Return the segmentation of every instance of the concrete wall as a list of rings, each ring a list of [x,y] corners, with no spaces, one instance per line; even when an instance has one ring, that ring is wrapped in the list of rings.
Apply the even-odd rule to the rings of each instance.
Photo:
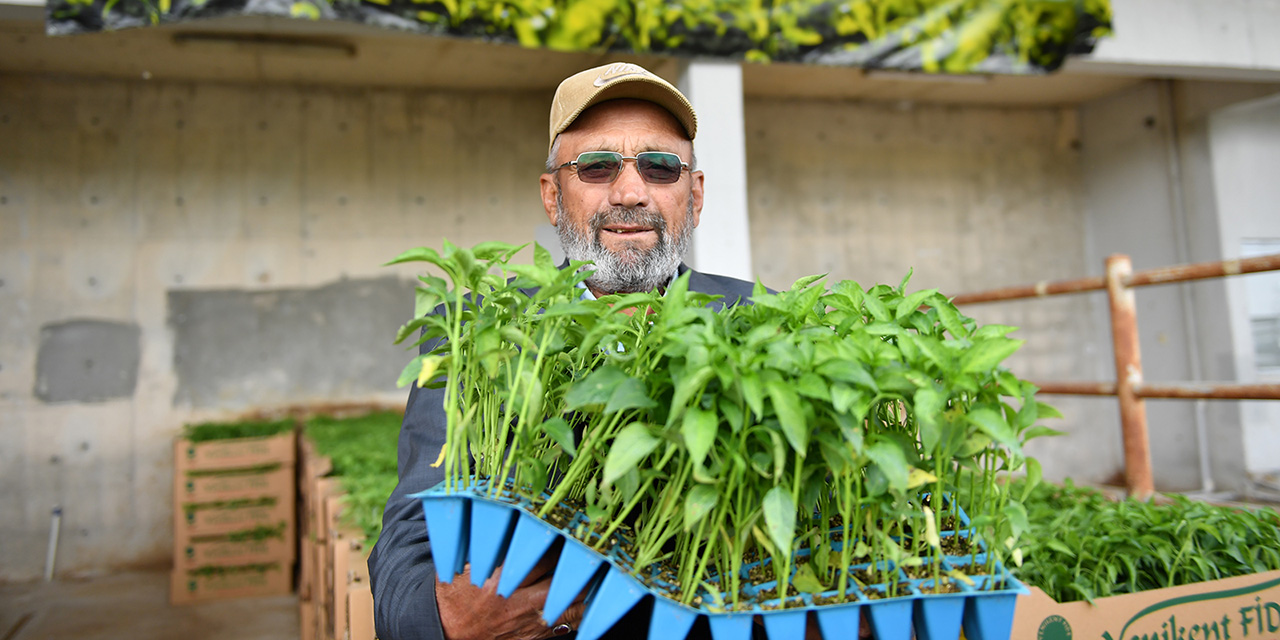
[[[292,402],[402,400],[391,384],[406,356],[387,342],[410,311],[413,268],[389,269],[377,266],[408,246],[530,240],[544,221],[535,185],[545,154],[546,94],[302,88],[207,83],[96,81],[0,75],[0,328],[0,481],[8,489],[0,499],[0,579],[29,578],[40,572],[51,507],[65,507],[60,571],[99,570],[123,563],[166,562],[170,541],[170,440],[183,423]],[[776,288],[809,273],[895,284],[913,267],[912,286],[951,293],[1101,273],[1103,255],[1128,251],[1139,268],[1217,257],[1230,242],[1220,231],[1220,212],[1235,207],[1221,197],[1214,171],[1233,171],[1214,154],[1236,125],[1209,119],[1224,106],[1274,92],[1272,85],[1149,84],[1074,109],[957,107],[767,98],[745,101],[748,192],[754,272]],[[1017,325],[1027,345],[1010,363],[1022,377],[1047,380],[1108,379],[1112,376],[1103,297],[1087,295],[966,308],[980,322]],[[1185,379],[1193,368],[1186,335],[1198,335],[1200,367],[1207,380],[1236,365],[1218,355],[1235,347],[1210,314],[1228,303],[1224,285],[1138,295],[1149,379]],[[1113,400],[1056,398],[1068,436],[1033,445],[1049,476],[1093,482],[1117,478],[1121,468],[1120,437]],[[1185,406],[1151,405],[1158,486],[1169,489],[1198,487],[1196,433]],[[1232,403],[1206,409],[1224,428],[1213,431],[1212,463],[1222,485],[1238,480],[1245,442]],[[1188,299],[1200,322],[1194,327],[1180,322]]]
[[[1087,261],[1098,266],[1109,253],[1125,253],[1132,257],[1136,269],[1239,257],[1224,251],[1222,190],[1238,188],[1222,181],[1209,121],[1213,114],[1232,104],[1276,92],[1277,85],[1194,81],[1150,81],[1081,107],[1082,171]],[[1232,315],[1244,310],[1228,298],[1229,279],[1140,289],[1137,295],[1144,372],[1147,380],[1238,380],[1230,327]],[[1166,490],[1216,489],[1239,490],[1246,477],[1241,463],[1248,446],[1241,428],[1239,404],[1227,402],[1202,403],[1162,400],[1147,403],[1157,487]],[[1103,363],[1110,367],[1110,344],[1104,341]],[[1105,309],[1098,308],[1096,323],[1105,327]],[[1249,216],[1269,216],[1271,211],[1259,210]],[[1197,432],[1197,420],[1204,424],[1204,433]],[[1244,180],[1254,183],[1262,182],[1255,176]]]
[[[1280,162],[1280,92],[1270,97],[1225,108],[1210,116],[1209,133],[1220,223],[1220,246],[1224,258],[1242,257],[1243,242],[1250,240],[1268,240],[1273,248],[1267,252],[1273,254],[1280,243],[1280,220],[1276,203],[1280,201],[1280,185],[1275,178]],[[1280,273],[1266,273],[1235,278],[1226,283],[1228,307],[1232,312],[1227,333],[1230,337],[1237,379],[1250,382],[1277,382],[1280,376],[1275,370],[1260,370],[1256,360],[1248,310],[1252,306],[1274,313],[1280,302]],[[1280,467],[1280,403],[1255,401],[1240,404],[1242,438],[1245,443],[1244,461],[1246,470],[1254,474],[1275,473]],[[1260,300],[1250,300],[1250,296],[1260,296]]]
[[[171,439],[186,421],[229,416],[245,409],[300,402],[403,401],[393,381],[408,355],[390,342],[398,325],[411,315],[414,269],[378,266],[406,248],[451,240],[464,246],[484,240],[529,241],[542,216],[536,182],[544,156],[546,95],[342,90],[204,84],[86,81],[0,75],[0,321],[0,547],[0,579],[31,578],[41,572],[52,506],[65,509],[58,571],[99,570],[123,563],[166,562],[171,552]]]
[[[831,280],[853,279],[867,287],[878,282],[896,284],[913,268],[912,288],[935,288],[953,294],[1049,279],[1067,279],[1100,272],[1100,264],[1086,260],[1084,218],[1081,214],[1081,166],[1074,110],[972,108],[824,101],[754,100],[747,103],[748,161],[753,251],[759,274],[768,285],[783,286],[808,273],[829,273]],[[1037,301],[973,306],[963,310],[984,323],[1001,323],[1022,327],[1015,335],[1028,341],[1009,363],[1022,377],[1048,380],[1105,379],[1104,340],[1093,311],[1105,301],[1085,295]],[[1049,398],[1068,418],[1054,427],[1070,431],[1070,436],[1034,443],[1033,453],[1041,458],[1048,476],[1096,483],[1120,472],[1122,461],[1114,407],[1094,399]]]

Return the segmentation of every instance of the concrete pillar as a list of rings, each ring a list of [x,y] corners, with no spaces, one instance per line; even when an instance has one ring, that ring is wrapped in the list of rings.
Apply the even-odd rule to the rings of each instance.
[[[689,265],[699,271],[753,280],[747,199],[747,183],[742,71],[740,63],[728,61],[694,61],[682,64],[678,85],[692,103],[698,115],[698,128],[695,146],[699,169],[705,172],[706,196],[699,227],[695,233],[690,254],[686,258]]]

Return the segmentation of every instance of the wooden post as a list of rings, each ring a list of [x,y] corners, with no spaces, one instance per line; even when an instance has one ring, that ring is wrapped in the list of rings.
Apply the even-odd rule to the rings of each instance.
[[[1134,292],[1125,283],[1132,273],[1132,262],[1128,256],[1117,254],[1106,258],[1106,281],[1109,300],[1116,374],[1116,384],[1123,434],[1126,485],[1130,496],[1143,501],[1149,498],[1155,493],[1144,400],[1135,393],[1135,387],[1143,382]]]

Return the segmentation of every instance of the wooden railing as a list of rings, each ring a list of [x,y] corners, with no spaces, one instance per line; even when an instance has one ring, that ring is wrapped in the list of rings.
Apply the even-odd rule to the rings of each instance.
[[[1145,398],[1212,399],[1280,399],[1280,384],[1243,384],[1224,382],[1166,382],[1148,385],[1143,379],[1134,291],[1136,287],[1183,282],[1261,272],[1280,270],[1280,254],[1243,259],[1184,265],[1134,272],[1128,255],[1113,255],[1106,259],[1106,276],[1030,284],[957,295],[952,300],[957,305],[1025,299],[1105,290],[1108,294],[1116,378],[1115,382],[1035,382],[1045,394],[1118,396],[1123,436],[1126,484],[1130,495],[1144,500],[1155,493],[1145,407]]]

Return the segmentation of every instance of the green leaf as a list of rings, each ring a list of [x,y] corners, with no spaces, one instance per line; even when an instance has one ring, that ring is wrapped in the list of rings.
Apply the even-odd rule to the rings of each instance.
[[[817,367],[817,372],[830,380],[856,384],[875,391],[879,390],[874,378],[860,362],[842,359],[833,359],[825,362]]]
[[[930,472],[915,467],[911,467],[909,471],[906,489],[915,489],[927,484],[937,482],[938,478]]]
[[[425,288],[419,287],[415,289],[415,309],[414,314],[415,318],[419,318],[433,311],[440,304],[442,299],[437,293]]]
[[[1056,408],[1051,405],[1037,401],[1036,403],[1039,417],[1042,419],[1048,419],[1052,418],[1063,419],[1064,417],[1062,413]]]
[[[972,457],[990,445],[992,441],[990,438],[980,433],[976,433],[969,436],[965,441],[958,452],[959,456],[967,458]]]
[[[546,270],[533,265],[513,264],[505,265],[506,270],[528,281],[541,287],[546,287],[552,284],[552,274]]]
[[[640,477],[639,470],[633,467],[621,476],[617,483],[618,490],[623,500],[630,501],[638,491],[640,486]]]
[[[763,404],[764,394],[762,383],[758,374],[752,372],[750,373],[745,373],[740,377],[739,382],[743,397],[752,411],[758,419],[763,418],[764,414]]]
[[[993,369],[1002,361],[1011,355],[1023,344],[1023,340],[1015,340],[1007,338],[993,338],[974,343],[973,347],[963,353],[960,358],[960,368],[963,373],[972,373],[989,371]]]
[[[984,407],[972,410],[966,416],[968,420],[996,442],[1007,447],[1016,448],[1018,443],[1013,430],[999,411]]]
[[[541,319],[563,316],[580,317],[593,317],[597,315],[597,311],[592,305],[584,304],[584,301],[575,301],[573,302],[562,302],[551,305],[542,310]]]
[[[656,407],[658,403],[648,396],[644,383],[634,378],[628,377],[614,388],[604,412],[610,414],[629,409],[642,409]]]
[[[718,424],[718,416],[714,411],[706,410],[696,407],[691,407],[685,414],[681,430],[689,454],[694,463],[699,465],[703,463],[715,440]]]
[[[929,300],[929,304],[938,311],[938,321],[952,337],[958,339],[968,337],[968,333],[963,324],[962,316],[952,302],[940,293]]]
[[[919,429],[922,449],[927,452],[933,452],[937,447],[942,437],[942,431],[941,414],[945,407],[945,399],[935,388],[927,387],[916,391],[913,400],[913,408]]]
[[[534,265],[539,268],[545,270],[555,270],[556,266],[550,253],[547,249],[540,244],[535,243],[534,250]]]
[[[581,380],[574,383],[565,395],[566,407],[570,410],[575,410],[590,406],[602,406],[608,403],[613,394],[614,390],[624,383],[630,376],[614,365],[608,365],[594,371]]]
[[[945,372],[949,372],[952,368],[953,353],[945,347],[941,341],[931,336],[922,335],[918,335],[914,337],[915,346],[934,364]]]
[[[605,462],[602,481],[603,484],[611,484],[634,468],[656,448],[661,441],[652,435],[645,424],[637,422],[624,427],[614,439]]]
[[[576,456],[576,449],[572,427],[561,417],[556,417],[541,423],[541,428],[545,433],[565,451],[571,456]]]
[[[546,397],[541,379],[534,375],[532,371],[523,371],[519,378],[519,386],[514,390],[513,397],[516,403],[514,409],[523,414],[526,410],[528,418],[537,419],[541,415],[542,407]]]
[[[762,504],[763,514],[768,535],[778,555],[790,555],[793,540],[795,536],[796,512],[796,506],[790,494],[782,486],[774,486],[765,496]]]
[[[776,431],[771,429],[767,433],[772,445],[773,473],[773,479],[777,480],[781,478],[785,468],[787,458],[786,453],[786,446],[782,438]]]
[[[860,398],[866,395],[864,393],[857,391],[842,383],[836,383],[831,386],[831,395],[833,407],[837,413],[843,414],[848,412]]]
[[[1025,508],[1022,504],[1015,502],[1011,502],[1004,507],[1002,513],[1011,527],[1014,538],[1019,537],[1030,529],[1028,515]]]
[[[1025,486],[1020,501],[1026,502],[1035,488],[1039,485],[1042,480],[1043,474],[1041,465],[1037,459],[1029,457],[1026,460],[1027,475],[1024,482]]]
[[[866,325],[866,333],[876,336],[896,336],[904,334],[904,330],[898,325],[892,322],[884,321],[878,321]]]
[[[887,480],[890,489],[900,493],[907,490],[910,474],[910,466],[902,449],[895,443],[881,440],[866,448],[866,456],[876,464]]]
[[[832,398],[831,393],[822,377],[810,372],[807,372],[802,375],[797,383],[796,388],[799,394],[816,400],[830,402]]]
[[[411,382],[416,381],[423,366],[423,359],[428,356],[421,355],[412,359],[404,368],[398,378],[397,383],[397,387],[403,387]]]
[[[726,396],[722,396],[719,400],[719,407],[720,413],[725,419],[729,423],[732,433],[736,434],[740,432],[744,423],[743,408],[733,400]]]
[[[823,460],[833,473],[840,474],[852,461],[852,457],[847,444],[838,440],[831,434],[827,432],[819,432],[816,437]]]
[[[669,419],[674,421],[686,407],[694,396],[705,387],[707,383],[715,374],[714,369],[708,365],[699,368],[691,374],[682,375],[676,382],[676,389],[671,404],[672,411]]]
[[[711,512],[715,508],[718,498],[718,493],[714,485],[698,484],[692,488],[685,499],[684,528],[686,532],[691,531],[694,526]]]
[[[498,259],[508,254],[513,254],[524,247],[498,241],[487,241],[477,244],[472,248],[472,252],[477,259],[487,261]]]
[[[806,593],[820,593],[827,590],[827,587],[818,579],[811,562],[800,566],[793,578],[791,583],[798,591]]]
[[[437,266],[442,266],[445,262],[435,250],[427,247],[418,247],[404,252],[384,265],[385,266],[409,262],[427,262]]]
[[[1066,435],[1066,432],[1038,425],[1029,429],[1022,434],[1023,441],[1026,442],[1036,438],[1047,436],[1061,436]]]
[[[863,299],[863,303],[865,307],[875,320],[886,323],[892,322],[893,316],[883,302],[875,295],[866,295]]]
[[[766,384],[766,388],[776,413],[783,432],[793,449],[803,457],[807,449],[809,434],[800,400],[795,390],[781,380],[769,380]]]
[[[825,277],[828,274],[819,274],[817,275],[813,275],[802,277],[794,282],[790,290],[794,292],[802,290]]]
[[[974,340],[1002,337],[1012,332],[1017,330],[1017,327],[995,324],[991,324],[983,326],[974,332],[972,336]]]
[[[936,289],[929,289],[915,292],[901,300],[897,305],[895,311],[895,320],[901,320],[915,311],[927,300],[939,293]]]
[[[841,434],[846,442],[848,442],[853,449],[855,454],[859,455],[863,452],[864,429],[862,418],[860,417],[848,414],[839,414],[835,417],[840,430]]]

